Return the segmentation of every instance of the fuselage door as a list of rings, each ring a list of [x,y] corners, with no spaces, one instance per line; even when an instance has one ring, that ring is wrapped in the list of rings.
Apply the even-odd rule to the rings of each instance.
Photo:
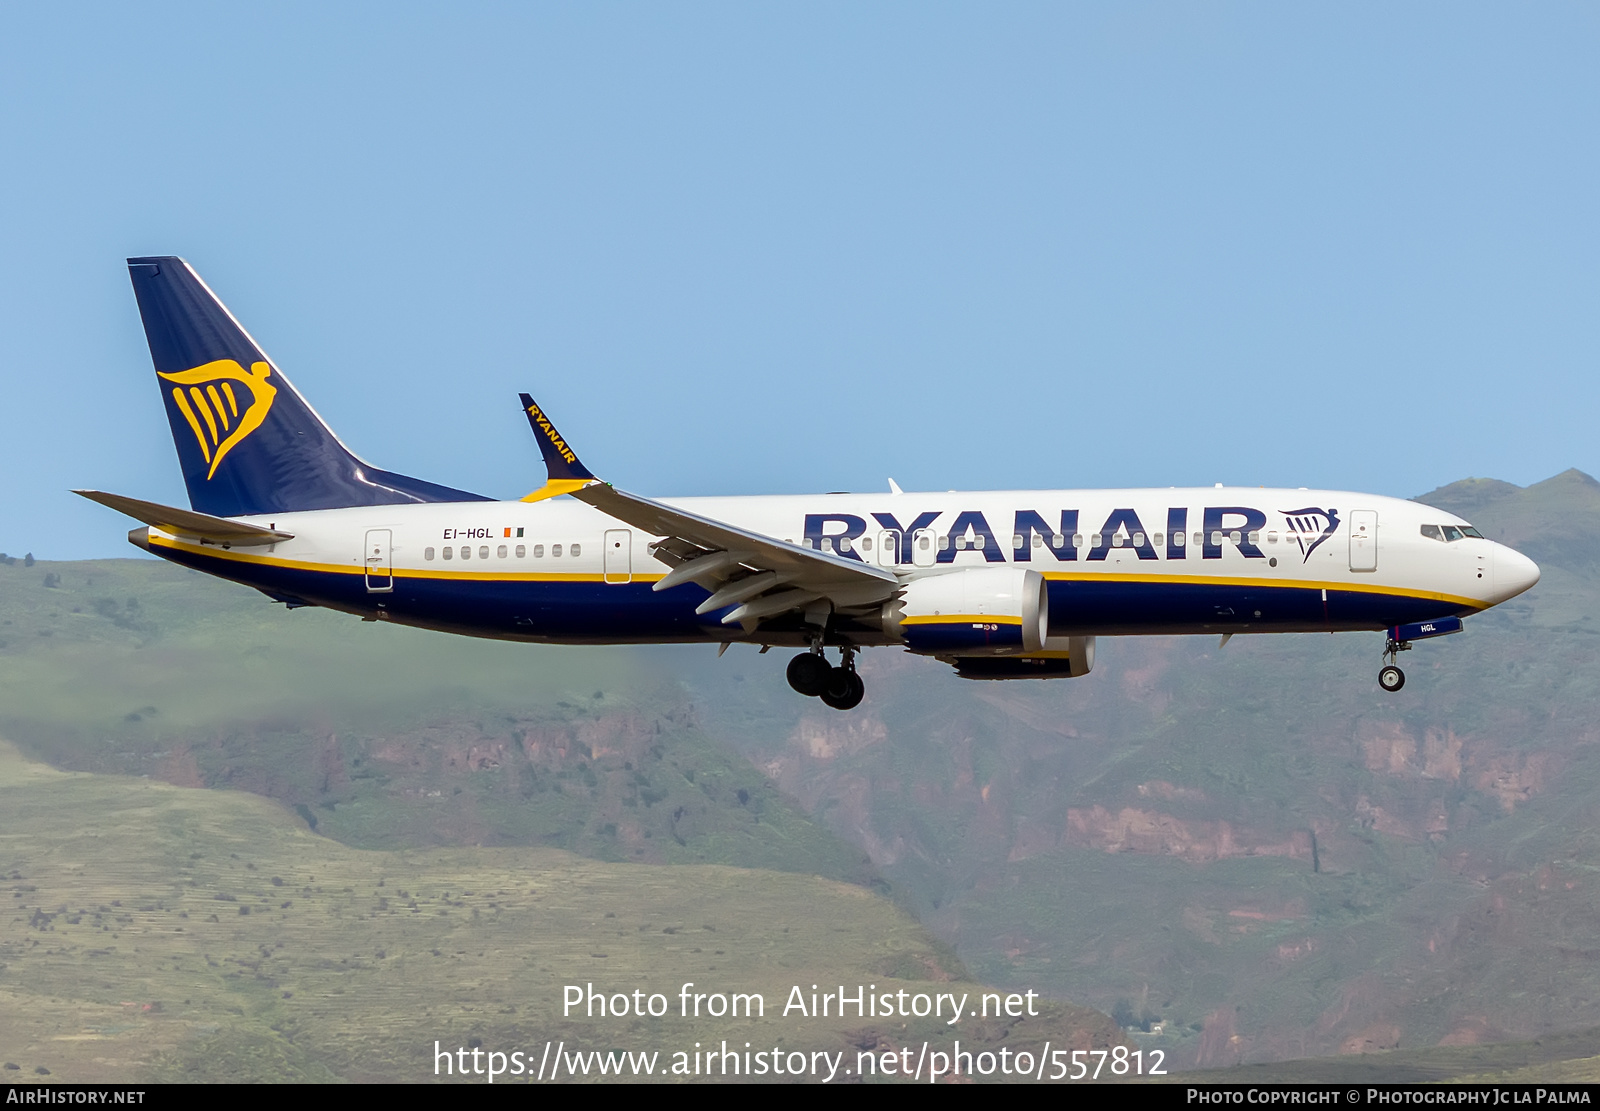
[[[366,530],[364,554],[365,583],[368,592],[388,592],[393,590],[393,580],[391,556],[392,531],[387,529]]]
[[[605,531],[603,550],[604,580],[607,583],[627,583],[631,581],[631,529],[615,529]]]
[[[1355,572],[1374,572],[1377,568],[1376,540],[1377,536],[1377,515],[1376,511],[1352,510],[1350,518],[1350,571]]]
[[[938,551],[938,543],[936,531],[930,528],[919,529],[914,535],[912,545],[913,565],[917,567],[933,567],[936,562]]]
[[[893,567],[898,563],[902,533],[895,530],[885,530],[878,533],[877,544],[876,561],[880,566]]]

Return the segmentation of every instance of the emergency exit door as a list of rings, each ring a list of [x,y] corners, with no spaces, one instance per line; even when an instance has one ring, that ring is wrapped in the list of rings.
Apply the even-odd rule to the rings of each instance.
[[[393,590],[393,581],[391,557],[392,531],[387,529],[366,530],[364,553],[365,584],[368,592],[389,592]]]
[[[603,550],[603,578],[606,583],[627,583],[631,581],[631,530],[618,529],[605,531]]]
[[[877,563],[881,566],[892,568],[898,564],[902,537],[901,532],[894,530],[884,530],[879,532],[877,543]]]

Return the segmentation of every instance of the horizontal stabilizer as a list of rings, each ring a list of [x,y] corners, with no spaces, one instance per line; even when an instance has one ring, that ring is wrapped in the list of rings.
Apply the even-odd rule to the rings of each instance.
[[[293,534],[259,526],[100,491],[88,490],[74,490],[79,495],[170,533],[197,537],[205,541],[240,546],[265,545],[293,539]]]

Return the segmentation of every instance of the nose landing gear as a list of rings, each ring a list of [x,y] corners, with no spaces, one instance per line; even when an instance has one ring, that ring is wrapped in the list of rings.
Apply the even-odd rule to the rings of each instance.
[[[788,665],[787,678],[792,688],[803,695],[818,697],[827,705],[837,710],[848,710],[857,707],[864,698],[864,684],[856,671],[854,662],[855,648],[847,646],[842,649],[841,664],[836,667],[828,666],[820,642],[813,645],[811,651],[795,656]]]
[[[1411,650],[1412,644],[1406,640],[1397,640],[1393,634],[1399,630],[1390,630],[1390,634],[1386,639],[1385,654],[1386,664],[1379,672],[1379,685],[1384,691],[1392,693],[1400,690],[1405,684],[1405,674],[1395,663],[1399,652]]]
[[[1386,632],[1385,665],[1380,671],[1379,683],[1383,690],[1393,693],[1400,690],[1405,682],[1404,673],[1395,665],[1398,653],[1411,650],[1413,641],[1452,635],[1463,631],[1463,621],[1458,617],[1450,616],[1426,621],[1388,627]]]

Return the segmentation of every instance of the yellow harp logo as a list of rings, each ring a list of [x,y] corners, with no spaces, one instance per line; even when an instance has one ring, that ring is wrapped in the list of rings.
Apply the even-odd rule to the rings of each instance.
[[[159,377],[176,384],[171,392],[174,401],[190,426],[209,467],[207,479],[211,480],[224,457],[263,423],[278,390],[267,381],[271,370],[267,362],[254,362],[248,372],[235,360],[217,360],[189,370],[169,374],[157,372]]]

